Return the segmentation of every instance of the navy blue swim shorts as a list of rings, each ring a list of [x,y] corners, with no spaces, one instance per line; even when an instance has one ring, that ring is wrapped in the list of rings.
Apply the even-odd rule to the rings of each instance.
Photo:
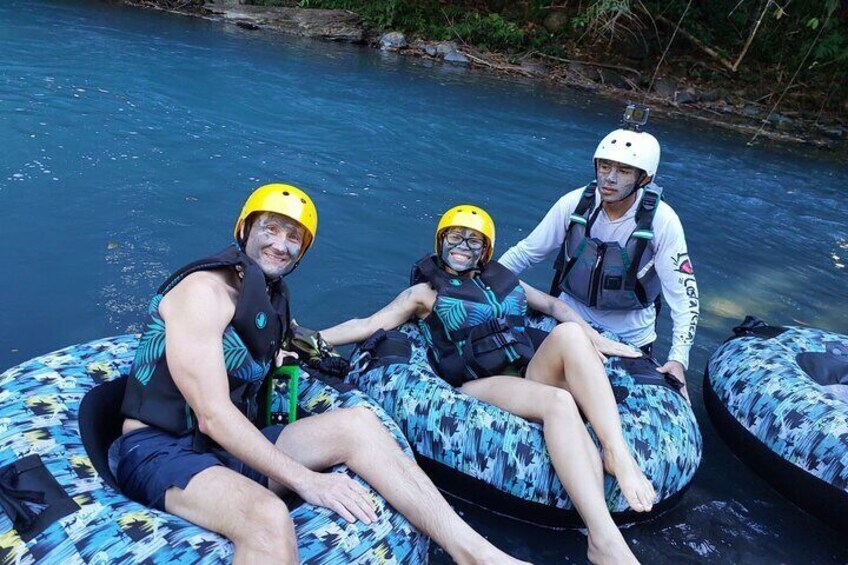
[[[193,477],[209,467],[224,466],[264,486],[268,486],[268,477],[254,470],[221,448],[214,448],[202,453],[195,452],[192,447],[193,435],[175,436],[151,427],[144,427],[121,436],[111,446],[109,452],[109,465],[120,489],[126,496],[144,505],[164,511],[165,493],[171,487],[185,488]],[[284,426],[276,425],[261,430],[264,436],[275,444]]]

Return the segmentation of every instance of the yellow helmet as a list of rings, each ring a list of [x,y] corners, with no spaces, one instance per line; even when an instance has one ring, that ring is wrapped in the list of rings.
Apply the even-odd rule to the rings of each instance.
[[[287,184],[274,183],[262,186],[256,189],[247,199],[235,225],[234,232],[235,240],[239,239],[241,229],[247,219],[251,214],[259,212],[269,212],[276,213],[296,221],[304,227],[306,232],[302,249],[299,259],[303,256],[312,244],[317,232],[317,210],[313,202],[305,192],[298,188]]]
[[[468,204],[464,204],[454,207],[444,213],[438,224],[435,240],[435,253],[440,255],[440,240],[445,230],[451,227],[461,227],[473,229],[483,234],[487,241],[486,255],[481,258],[481,264],[485,264],[493,257],[495,240],[495,225],[490,215],[480,207]]]

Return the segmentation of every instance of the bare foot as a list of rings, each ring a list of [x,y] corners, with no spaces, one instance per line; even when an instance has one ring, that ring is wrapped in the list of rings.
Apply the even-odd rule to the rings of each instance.
[[[587,556],[590,563],[602,565],[609,564],[621,565],[625,564],[638,565],[639,561],[632,552],[618,530],[616,529],[615,534],[604,539],[600,539],[600,537],[589,534]]]
[[[640,468],[627,447],[623,447],[615,450],[604,448],[603,453],[604,469],[610,474],[616,477],[623,495],[632,509],[638,512],[647,512],[651,510],[656,496],[655,490]]]

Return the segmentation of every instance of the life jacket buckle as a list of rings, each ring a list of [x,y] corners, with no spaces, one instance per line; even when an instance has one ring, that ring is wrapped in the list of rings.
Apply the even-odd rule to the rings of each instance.
[[[624,282],[624,278],[619,275],[608,275],[604,277],[603,290],[620,290]]]
[[[644,195],[642,199],[641,206],[644,210],[650,211],[654,210],[657,206],[660,199],[660,195],[656,192],[650,190],[646,190]]]

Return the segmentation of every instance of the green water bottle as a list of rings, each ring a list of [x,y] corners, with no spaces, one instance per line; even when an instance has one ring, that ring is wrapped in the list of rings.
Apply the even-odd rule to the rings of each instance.
[[[285,364],[277,369],[271,376],[270,386],[268,386],[267,399],[267,404],[268,408],[266,421],[267,425],[272,425],[288,423],[292,423],[296,421],[297,413],[297,402],[299,386],[299,379],[301,370],[299,364]],[[284,399],[275,392],[279,389],[279,384],[286,380],[288,381],[288,409],[284,411]],[[287,420],[286,413],[288,414]]]

